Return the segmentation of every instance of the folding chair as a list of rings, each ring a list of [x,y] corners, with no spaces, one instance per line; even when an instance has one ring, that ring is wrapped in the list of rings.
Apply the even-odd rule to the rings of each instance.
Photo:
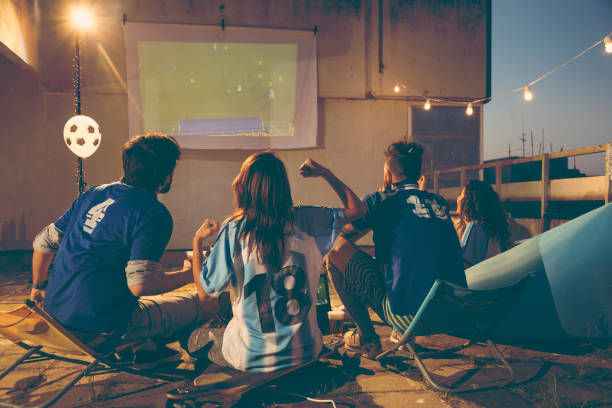
[[[135,344],[134,342],[119,345],[109,344],[109,336],[95,336],[86,344],[63,327],[43,310],[31,301],[27,300],[25,305],[8,312],[0,312],[0,334],[27,351],[0,374],[0,380],[21,364],[37,361],[52,359],[86,366],[83,370],[79,372],[49,401],[37,407],[42,408],[49,407],[56,402],[83,377],[102,370],[108,372],[108,369],[130,373],[168,381],[177,381],[186,377],[167,375],[134,369],[125,364],[113,360],[114,353]],[[0,406],[16,408],[14,404],[0,402]],[[56,353],[67,354],[76,358],[62,356]],[[101,352],[93,351],[92,346],[99,350],[107,350]]]
[[[396,345],[377,356],[377,361],[404,345],[412,355],[426,382],[439,391],[447,393],[453,393],[493,388],[500,388],[514,381],[514,372],[488,335],[508,311],[515,301],[517,297],[532,279],[534,275],[530,274],[510,286],[491,290],[473,290],[460,287],[443,280],[436,280],[410,325]],[[507,378],[487,385],[473,384],[449,388],[436,383],[431,377],[421,358],[415,351],[414,342],[416,336],[424,336],[434,334],[450,334],[470,340],[459,348],[439,351],[438,353],[447,353],[469,347],[479,341],[485,341],[488,347],[496,358],[501,361],[508,372]]]

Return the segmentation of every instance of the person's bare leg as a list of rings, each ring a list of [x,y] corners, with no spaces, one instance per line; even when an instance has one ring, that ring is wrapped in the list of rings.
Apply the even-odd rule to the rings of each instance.
[[[344,268],[353,254],[358,250],[351,242],[340,236],[334,245],[334,249],[325,257],[325,265],[333,285],[341,300],[357,325],[362,338],[364,339],[370,339],[377,336],[370,318],[368,308],[365,304],[348,292],[344,290],[345,286],[344,279],[344,271],[334,265],[338,265]]]

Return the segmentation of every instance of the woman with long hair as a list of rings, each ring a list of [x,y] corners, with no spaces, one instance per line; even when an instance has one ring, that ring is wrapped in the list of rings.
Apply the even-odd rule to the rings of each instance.
[[[470,180],[462,190],[457,199],[457,210],[459,217],[456,227],[462,245],[464,262],[466,268],[476,264],[507,249],[509,245],[510,235],[508,219],[498,196],[490,185],[479,180]]]
[[[322,337],[317,324],[315,297],[321,271],[322,255],[328,252],[345,223],[361,217],[365,212],[364,204],[351,190],[327,169],[308,158],[299,169],[303,177],[321,177],[327,181],[342,201],[344,208],[294,207],[289,183],[284,164],[270,151],[253,154],[246,159],[233,183],[235,210],[221,227],[210,255],[201,262],[202,240],[219,230],[218,223],[207,219],[193,237],[193,272],[200,299],[206,303],[223,292],[230,292],[233,316],[225,328],[220,330],[201,328],[190,335],[188,350],[195,355],[212,341],[211,347],[207,354],[208,358],[217,364],[231,366],[242,371],[267,372],[286,368],[316,359],[322,347]]]

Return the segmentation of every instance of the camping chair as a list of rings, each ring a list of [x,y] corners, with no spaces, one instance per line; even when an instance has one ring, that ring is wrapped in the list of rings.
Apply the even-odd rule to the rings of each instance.
[[[117,346],[115,336],[92,336],[86,344],[62,326],[33,302],[26,300],[25,305],[8,312],[0,312],[0,334],[27,351],[24,354],[0,374],[0,380],[21,364],[50,359],[84,365],[84,369],[79,372],[49,401],[38,407],[43,408],[51,406],[56,402],[83,377],[101,371],[116,370],[168,381],[184,380],[184,376],[178,376],[160,374],[147,371],[137,370],[115,360],[113,354],[134,345],[138,342],[125,343]],[[0,406],[15,407],[17,405],[0,402]],[[57,352],[77,357],[67,357],[57,354]],[[94,351],[93,347],[101,351]]]
[[[514,378],[513,370],[488,335],[496,325],[510,309],[517,297],[534,276],[529,274],[514,284],[506,287],[490,290],[473,290],[460,287],[443,280],[436,280],[410,325],[396,345],[377,356],[378,360],[403,346],[411,353],[426,382],[430,384],[436,390],[447,393],[453,393],[501,387],[513,382]],[[451,388],[440,385],[434,381],[414,347],[415,336],[424,336],[433,334],[450,334],[470,340],[459,348],[451,349],[455,351],[468,347],[479,341],[485,341],[488,347],[496,358],[501,361],[508,372],[508,378],[488,385],[474,384]],[[451,350],[443,350],[438,353],[447,353]]]

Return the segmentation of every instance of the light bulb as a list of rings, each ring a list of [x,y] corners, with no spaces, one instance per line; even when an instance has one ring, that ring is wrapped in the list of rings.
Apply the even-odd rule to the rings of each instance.
[[[394,91],[395,93],[399,93],[400,91],[400,87],[398,83],[396,86],[395,84]]]
[[[427,99],[425,103],[423,108],[427,111],[430,110],[431,106],[430,101],[430,99]]]
[[[88,29],[93,26],[93,18],[89,10],[81,7],[78,7],[71,10],[70,18],[73,25],[77,28],[81,30]]]
[[[470,116],[473,114],[473,106],[471,102],[470,103],[469,102],[467,106],[466,113],[469,117]]]
[[[612,35],[607,35],[604,39],[604,44],[605,52],[610,54],[611,52],[612,54]]]
[[[525,86],[524,89],[524,97],[525,101],[530,101],[533,99],[533,95],[531,91],[529,86]]]

